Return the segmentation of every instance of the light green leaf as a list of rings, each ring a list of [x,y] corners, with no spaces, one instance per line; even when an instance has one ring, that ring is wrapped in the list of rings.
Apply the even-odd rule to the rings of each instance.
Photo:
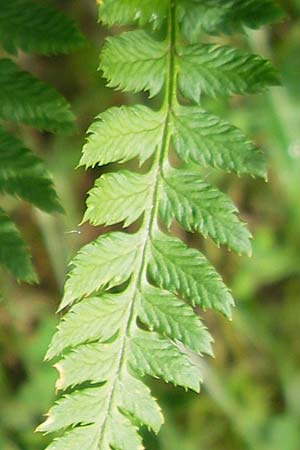
[[[64,131],[68,131],[73,128],[74,122],[74,118],[65,99],[52,88],[43,82],[35,78],[29,73],[22,70],[13,62],[7,59],[0,59],[0,118],[7,120],[11,120],[21,122],[42,129],[53,132]]]
[[[105,24],[111,26],[115,24],[118,25],[129,25],[137,22],[140,26],[144,26],[149,23],[155,28],[160,27],[168,13],[168,0],[142,0],[124,0],[117,2],[114,0],[105,0],[101,5],[99,9],[99,16],[101,21]]]
[[[37,281],[37,277],[32,266],[30,256],[28,255],[26,245],[21,236],[17,228],[1,208],[0,209],[0,264],[5,267],[15,276],[17,280],[29,282],[29,283]]]
[[[265,60],[260,57],[232,47],[213,44],[197,44],[179,48],[177,60],[179,67],[179,86],[184,96],[198,103],[199,103],[203,94],[214,97],[218,95],[245,94],[250,94],[263,91],[266,87],[280,84],[278,74],[269,61]]]
[[[101,433],[110,433],[109,426],[105,426],[105,421],[112,421],[112,428],[115,428],[114,422],[114,417],[119,416],[118,410],[127,417],[130,416],[133,420],[138,421],[140,425],[145,425],[154,431],[158,433],[163,421],[161,412],[156,402],[152,397],[150,391],[147,386],[124,370],[114,387],[114,392],[115,406],[109,405],[110,385],[111,384],[107,383],[99,387],[86,388],[79,391],[75,391],[60,398],[50,410],[44,423],[38,427],[38,431],[49,433],[55,431],[75,425],[84,425],[95,423],[98,425],[98,438],[100,441]],[[110,406],[114,412],[110,415],[107,413]]]
[[[130,106],[123,106],[119,108],[113,107],[99,115],[88,131],[88,140],[83,149],[83,154],[80,164],[88,167],[97,165],[95,164],[104,165],[113,162],[117,162],[122,163],[130,160],[135,157],[139,157],[141,164],[150,157],[161,142],[163,133],[165,116],[162,112],[156,112],[145,106],[141,105]]]
[[[151,395],[149,388],[140,380],[132,376],[127,372],[123,373],[117,386],[116,396],[119,400],[120,404],[119,405],[120,410],[128,415],[128,414],[135,419],[142,425],[144,425],[151,429],[157,434],[163,422],[163,417],[160,409],[155,399]]]
[[[90,343],[78,346],[61,359],[55,366],[59,373],[59,377],[56,384],[57,389],[64,389],[76,386],[88,381],[92,383],[100,383],[107,381],[115,369],[118,361],[118,354],[120,350],[120,344],[117,338],[113,343]]]
[[[200,354],[204,353],[213,355],[211,345],[212,339],[209,333],[191,307],[171,293],[149,286],[140,294],[140,305],[139,316],[140,320],[152,330],[154,329],[158,332],[173,339],[178,340],[195,352]]]
[[[68,313],[63,318],[58,327],[57,331],[52,340],[46,355],[46,359],[51,359],[67,348],[72,346],[74,347],[85,342],[98,340],[104,342],[108,340],[117,333],[122,324],[122,320],[131,298],[126,290],[120,294],[111,294],[107,293],[94,297],[85,299],[84,301],[74,305]]]
[[[162,378],[167,382],[171,382],[175,385],[181,386],[199,392],[201,379],[200,369],[191,361],[187,355],[181,351],[175,343],[168,339],[164,338],[153,332],[147,332],[139,330],[134,338],[130,341],[130,364],[136,372],[143,376],[147,374],[157,378]]]
[[[103,433],[99,424],[95,424],[84,426],[80,426],[66,433],[63,437],[57,438],[48,446],[46,450],[99,450],[100,447],[103,450],[122,449],[139,450],[143,450],[141,443],[141,439],[138,434],[134,424],[130,423],[129,419],[124,416],[117,410],[114,410],[113,416],[109,416],[105,422],[105,429]]]
[[[83,247],[79,252],[72,262],[73,267],[66,283],[64,296],[59,309],[60,310],[85,296],[89,296],[104,287],[108,289],[112,287],[120,285],[128,279],[134,270],[136,260],[136,256],[140,240],[139,234],[129,234],[117,232],[113,232],[101,236],[93,242]]]
[[[47,419],[38,427],[37,431],[49,433],[75,425],[88,425],[92,423],[95,423],[105,408],[106,399],[108,394],[106,385],[98,387],[88,388],[81,390],[75,391],[71,394],[68,394],[59,399],[53,407],[52,407],[47,415]]]
[[[26,52],[33,52],[46,55],[51,54],[66,53],[79,47],[85,43],[85,39],[78,29],[74,21],[69,18],[58,11],[41,4],[36,3],[30,0],[10,0],[2,2],[0,10],[0,40],[7,51],[14,53],[20,48]]]
[[[167,68],[166,61],[168,46],[167,41],[158,41],[142,30],[138,30],[122,33],[121,35],[109,38],[103,48],[99,67],[103,72],[105,78],[108,79],[108,86],[127,92],[131,92],[136,93],[142,91],[148,91],[151,98],[160,92],[163,86],[166,76]]]
[[[46,450],[99,450],[98,443],[98,429],[97,425],[93,424],[82,427],[77,427],[66,433],[61,437],[55,438],[51,444],[47,446]],[[111,450],[108,446],[104,447],[103,445],[103,450]]]
[[[89,192],[89,196],[87,202],[87,209],[83,221],[88,221],[94,225],[112,225],[124,221],[124,227],[128,226],[137,220],[145,210],[151,207],[151,189],[151,185],[154,184],[153,174],[151,172],[145,175],[140,174],[125,170],[115,173],[110,173],[102,175],[96,182],[95,187]]]
[[[98,444],[98,448],[134,448],[142,450],[141,439],[138,435],[135,424],[145,425],[154,431],[158,432],[163,420],[157,403],[151,396],[149,389],[139,380],[130,375],[124,367],[120,373],[115,372],[116,377],[99,386],[84,388],[61,397],[47,415],[46,421],[38,427],[38,431],[49,433],[73,426],[85,427],[86,425],[94,424],[98,427],[94,437]],[[78,367],[80,374],[72,375],[71,368],[73,364],[78,365],[81,361],[84,366],[90,356],[87,352],[97,352],[99,363],[94,368],[92,364],[88,371],[88,376],[91,381],[105,378],[108,374],[107,367],[107,356],[110,352],[114,364],[119,365],[119,356],[122,352],[123,346],[122,339],[111,344],[98,345],[94,344],[77,349],[56,365],[61,374],[61,387],[65,387],[83,382],[82,370]],[[64,444],[63,440],[57,439],[58,449]],[[115,447],[115,445],[125,445],[125,447]],[[97,428],[93,428],[88,432],[93,431]],[[111,364],[108,369],[112,370]]]
[[[168,236],[158,232],[152,243],[152,258],[149,264],[149,276],[151,281],[157,286],[167,290],[176,295],[178,294],[195,306],[200,305],[203,309],[212,308],[217,310],[231,318],[231,307],[234,303],[232,297],[220,276],[208,262],[206,258],[198,250],[187,247],[182,241],[177,238]]]
[[[116,410],[110,416],[108,420],[108,425],[109,433],[106,439],[108,444],[107,447],[108,450],[113,449],[117,449],[144,450],[141,437],[138,433],[136,428],[134,424],[130,422],[128,418],[127,418]]]
[[[51,212],[57,211],[62,213],[62,208],[60,204],[52,182],[43,162],[28,149],[24,147],[21,141],[20,141],[0,127],[0,192],[14,195],[30,202],[44,211]]]
[[[196,164],[222,169],[226,171],[234,171],[239,174],[250,174],[254,176],[266,177],[266,172],[265,161],[262,153],[239,129],[211,114],[197,107],[178,107],[173,114],[172,121],[173,142],[175,150],[184,162],[192,162]]]
[[[202,180],[197,172],[192,170],[174,169],[170,169],[163,179],[164,183],[164,192],[161,198],[160,205],[160,216],[169,228],[174,218],[177,220],[185,230],[192,232],[199,232],[205,237],[210,236],[218,245],[225,244],[231,249],[241,254],[246,254],[251,255],[251,244],[250,240],[251,236],[244,223],[239,220],[236,214],[237,210],[235,206],[229,198],[217,189],[211,186]]]

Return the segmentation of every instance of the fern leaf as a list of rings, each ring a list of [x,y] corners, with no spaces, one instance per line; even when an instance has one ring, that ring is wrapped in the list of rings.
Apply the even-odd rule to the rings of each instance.
[[[101,444],[102,450],[110,450],[113,448],[130,448],[133,450],[143,450],[141,443],[141,439],[138,434],[134,425],[130,424],[129,420],[124,417],[118,410],[114,410],[114,422],[110,416],[105,423],[107,431],[100,442],[99,435],[99,423],[76,428],[66,433],[63,437],[55,439],[53,443],[48,446],[46,450],[57,450],[58,448],[62,450],[68,450],[72,448],[72,450],[97,450]]]
[[[116,37],[108,38],[101,55],[101,60],[99,68],[103,71],[104,77],[109,80],[108,86],[120,89],[126,92],[136,92],[148,90],[151,97],[155,96],[161,90],[167,74],[166,58],[167,56],[167,42],[159,41],[154,40],[149,34],[142,30],[131,32],[126,32]]]
[[[194,313],[193,309],[180,299],[166,291],[149,286],[141,293],[140,302],[139,318],[150,330],[154,329],[164,335],[174,340],[179,341],[196,353],[200,354],[204,353],[212,355],[212,349],[211,347],[212,339],[207,330],[200,321],[199,317]]]
[[[0,207],[0,264],[7,268],[14,275],[17,280],[31,283],[37,281],[37,277],[32,266],[31,260],[27,252],[26,245],[16,227],[2,209]]]
[[[96,183],[95,187],[90,191],[87,203],[87,209],[84,217],[84,221],[89,221],[94,225],[112,225],[124,221],[124,227],[128,226],[137,220],[145,210],[151,206],[151,198],[149,198],[149,190],[153,182],[153,174],[142,175],[128,171],[119,171],[121,172],[104,174]]]
[[[131,350],[129,358],[129,365],[141,376],[150,375],[156,378],[162,378],[167,382],[171,382],[176,385],[191,389],[196,392],[200,392],[201,373],[199,367],[195,365],[184,352],[180,350],[176,343],[153,332],[147,332],[140,329],[137,334],[131,341]]]
[[[106,390],[101,387],[92,388],[81,391],[80,390],[76,391],[71,395],[67,395],[60,399],[55,406],[51,409],[49,418],[39,427],[39,431],[44,431],[51,432],[68,427],[74,424],[82,423],[83,425],[87,425],[95,421],[105,404],[105,398]],[[64,410],[66,409],[72,413],[65,416]]]
[[[202,180],[197,172],[190,170],[182,170],[171,169],[168,174],[164,177],[164,193],[162,196],[160,204],[160,213],[163,220],[169,228],[173,219],[177,220],[185,230],[192,232],[196,231],[204,235],[205,237],[210,236],[218,245],[225,244],[231,249],[239,253],[251,254],[250,234],[243,223],[236,216],[237,209],[228,197]]]
[[[26,52],[33,52],[47,55],[51,54],[66,53],[79,47],[85,43],[85,40],[77,28],[74,22],[59,12],[52,9],[29,0],[11,0],[2,3],[0,10],[0,41],[5,49],[9,52],[16,53],[19,48]]]
[[[83,149],[83,155],[79,164],[89,167],[94,167],[96,164],[103,165],[113,162],[123,163],[137,156],[141,163],[145,162],[154,152],[157,146],[161,143],[163,135],[165,116],[162,112],[154,112],[149,108],[142,105],[137,105],[132,107],[128,107],[112,108],[98,116],[88,131],[88,140]]]
[[[280,84],[277,73],[269,62],[256,55],[251,55],[244,51],[235,49],[228,46],[222,46],[214,44],[204,44],[198,45],[197,44],[184,47],[179,49],[179,53],[178,64],[180,65],[179,74],[179,86],[184,96],[198,103],[201,101],[201,96],[204,94],[214,97],[218,95],[245,94],[260,92],[268,86],[276,85]]]
[[[39,428],[40,431],[44,431],[51,432],[77,423],[88,424],[95,421],[101,415],[101,411],[105,404],[107,390],[102,387],[87,389],[84,391],[76,391],[74,394],[65,396],[51,409],[51,415]],[[129,415],[139,418],[141,424],[145,425],[154,430],[158,430],[162,422],[162,417],[157,404],[150,395],[150,390],[140,381],[127,373],[118,387],[118,395],[122,398],[121,409],[126,411]],[[64,412],[66,408],[73,413],[66,416]],[[136,395],[127,395],[132,392]]]
[[[151,397],[149,389],[139,380],[129,373],[127,369],[123,369],[111,382],[109,375],[114,368],[120,364],[119,358],[123,345],[121,337],[117,337],[113,342],[100,344],[94,343],[79,347],[68,355],[56,365],[60,373],[58,388],[76,385],[85,381],[97,383],[106,381],[106,383],[100,386],[75,391],[61,398],[50,411],[47,420],[39,427],[40,431],[49,432],[56,431],[74,425],[81,425],[83,433],[87,432],[85,440],[80,441],[83,449],[94,441],[96,448],[110,448],[116,444],[130,445],[134,448],[141,448],[141,441],[129,417],[135,417],[139,423],[147,426],[157,432],[162,424],[162,418],[160,410],[155,400]],[[49,448],[53,448],[57,445],[62,448],[69,443],[69,432],[65,437],[57,439]],[[91,365],[89,371],[83,370],[79,367],[86,369],[84,362],[92,356],[97,356],[97,364]],[[107,409],[113,389],[114,398],[114,411],[108,418]],[[140,350],[135,348],[133,343],[131,351],[133,366],[135,361],[134,354]],[[177,354],[174,344],[170,342],[168,346]],[[95,423],[98,427],[91,428],[85,425]],[[136,336],[136,341],[142,341],[143,336]],[[178,357],[184,359],[184,355],[180,353]],[[93,441],[88,438],[92,433]],[[70,412],[65,414],[66,409]]]
[[[129,25],[137,23],[141,26],[144,26],[149,23],[152,24],[153,28],[159,28],[162,24],[167,16],[168,10],[168,0],[145,0],[142,2],[139,0],[124,0],[121,2],[117,2],[114,0],[105,0],[102,4],[99,10],[100,14],[100,20],[105,24],[109,26],[115,25]]]
[[[199,250],[188,247],[182,239],[172,235],[171,224],[175,219],[182,229],[211,237],[218,244],[224,244],[239,253],[250,253],[250,234],[237,215],[237,209],[228,197],[202,180],[196,166],[210,166],[229,171],[265,176],[263,155],[239,130],[189,102],[201,103],[202,94],[211,96],[254,93],[278,82],[278,75],[269,63],[261,58],[233,48],[210,44],[185,45],[182,35],[186,27],[188,7],[206,5],[208,10],[217,3],[224,9],[229,0],[222,5],[215,0],[201,2],[160,0],[103,0],[100,7],[100,16],[105,24],[129,25],[136,24],[149,30],[129,31],[107,40],[102,53],[100,66],[109,85],[125,92],[147,91],[150,98],[162,92],[164,100],[158,112],[140,105],[110,109],[99,116],[91,127],[81,161],[86,167],[114,163],[123,163],[137,157],[139,164],[147,163],[139,173],[123,169],[102,175],[90,192],[84,219],[95,225],[134,224],[140,229],[135,233],[115,232],[105,234],[83,248],[75,258],[65,288],[65,294],[59,309],[70,306],[70,310],[60,324],[47,353],[47,358],[60,357],[55,365],[59,373],[57,388],[67,391],[50,411],[46,420],[39,428],[43,432],[63,431],[46,450],[142,450],[139,427],[144,425],[158,433],[163,421],[160,411],[143,378],[148,375],[199,393],[201,381],[201,372],[197,357],[212,353],[212,338],[194,309],[215,309],[230,318],[234,301],[222,278]],[[251,23],[251,0],[247,0],[245,8],[236,19],[240,25]],[[172,148],[186,165],[173,166]],[[232,0],[238,11],[239,0]],[[160,230],[165,225],[168,232]]]
[[[183,34],[190,42],[196,42],[204,32],[211,34],[231,33],[242,32],[245,26],[255,29],[263,25],[278,21],[284,16],[284,12],[274,0],[206,0],[202,1],[178,0],[178,6],[179,12],[178,16]],[[128,25],[137,24],[142,27],[150,24],[155,29],[161,27],[168,15],[168,0],[145,0],[142,2],[138,0],[125,0],[121,3],[111,0],[106,0],[101,4],[100,11],[100,20],[105,24],[109,26],[116,25]]]
[[[116,232],[101,236],[95,241],[85,246],[74,259],[72,263],[73,267],[69,279],[66,284],[64,297],[60,309],[62,309],[85,296],[92,294],[104,287],[109,288],[120,285],[130,277],[130,270],[133,270],[140,239],[140,234],[131,235],[123,233]],[[109,272],[106,268],[109,267]]]
[[[265,160],[262,152],[238,129],[226,122],[198,107],[179,107],[174,113],[172,122],[173,134],[172,138],[175,150],[182,160],[187,163],[191,162],[205,167],[209,166],[227,171],[234,171],[239,174],[250,174],[266,178],[266,169]]]
[[[124,376],[119,384],[117,393],[122,399],[121,410],[133,417],[137,418],[140,425],[145,425],[150,429],[157,433],[163,423],[163,419],[160,408],[155,400],[151,395],[150,389],[141,381],[126,372]]]
[[[244,26],[255,29],[263,25],[278,21],[284,16],[283,12],[277,3],[272,0],[205,0],[200,2],[194,2],[186,1],[182,23],[182,30],[185,37],[191,42],[196,42],[200,39],[203,32],[216,35],[223,33],[230,34],[243,31]]]
[[[16,53],[19,48],[26,52],[31,51],[42,54],[47,54],[65,53],[83,44],[84,40],[73,21],[56,11],[29,0],[13,0],[3,3],[0,9],[0,42],[6,51]],[[29,73],[21,69],[11,60],[3,58],[0,61],[0,118],[34,126],[40,129],[53,132],[71,130],[74,126],[74,117],[66,100],[51,87],[34,77]],[[47,212],[64,211],[61,207],[52,182],[41,160],[36,157],[17,139],[10,135],[0,128],[0,192],[13,195],[29,202]],[[2,260],[2,265],[9,267],[18,279],[25,281],[37,281],[29,259],[25,252],[26,246],[12,223],[0,237],[0,246],[7,250],[11,246],[11,254]],[[15,246],[11,245],[15,236]],[[10,219],[6,218],[5,223]]]
[[[31,151],[23,146],[22,142],[15,138],[0,127],[0,192],[14,195],[27,201],[47,212],[62,211],[59,201],[51,180],[43,163],[40,159],[33,155]]]
[[[73,128],[74,122],[74,118],[65,99],[58,94],[54,89],[41,81],[35,78],[29,73],[22,70],[13,62],[7,59],[0,59],[0,118],[7,120],[11,120],[24,123],[42,129],[49,131],[67,131]]]
[[[68,347],[74,347],[86,342],[93,341],[98,339],[102,342],[107,341],[117,333],[120,327],[128,302],[129,297],[126,291],[124,293],[118,294],[105,294],[94,297],[90,297],[81,303],[75,304],[65,316],[52,340],[45,359],[51,359],[61,353]]]
[[[53,442],[47,448],[47,450],[58,450],[56,449],[65,450],[97,450],[97,446],[98,444],[95,437],[97,435],[98,429],[96,424],[88,425],[84,427],[79,427],[75,428],[70,431],[66,432],[64,436],[60,438],[55,438]],[[106,450],[110,450],[108,447],[102,447]]]
[[[198,250],[189,248],[179,239],[159,233],[152,242],[152,258],[149,264],[149,276],[153,283],[159,287],[167,290],[176,295],[178,294],[185,299],[190,301],[193,306],[200,305],[203,309],[212,308],[217,310],[231,318],[231,307],[234,303],[230,294],[219,276],[205,258]]]
[[[56,385],[57,389],[64,389],[78,385],[88,381],[92,383],[98,383],[103,382],[109,378],[113,371],[118,357],[118,353],[120,349],[120,344],[119,339],[111,343],[105,343],[103,344],[98,342],[86,344],[75,348],[61,359],[55,366],[60,375]],[[93,364],[89,364],[89,361],[93,361]]]

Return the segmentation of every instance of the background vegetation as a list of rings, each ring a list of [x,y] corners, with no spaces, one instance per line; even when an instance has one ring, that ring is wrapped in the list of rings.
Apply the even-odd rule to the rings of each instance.
[[[158,383],[154,383],[154,391],[162,398],[166,415],[166,424],[157,439],[144,432],[148,450],[297,450],[300,446],[300,349],[299,340],[300,318],[300,209],[299,205],[300,147],[300,0],[283,0],[283,5],[288,14],[287,20],[271,28],[248,34],[245,42],[256,51],[271,58],[282,73],[284,86],[263,95],[216,102],[209,106],[251,135],[266,152],[269,165],[269,182],[212,173],[220,188],[230,192],[255,236],[253,258],[238,257],[216,247],[209,242],[198,241],[219,269],[232,289],[237,302],[232,324],[215,313],[204,315],[216,340],[214,360],[206,359],[204,363],[205,383],[200,396]],[[18,284],[5,272],[1,271],[0,330],[0,450],[43,450],[48,439],[32,432],[53,401],[56,372],[49,364],[43,363],[43,356],[56,324],[55,310],[60,298],[68,261],[77,249],[101,232],[101,228],[78,227],[84,208],[84,198],[96,175],[96,170],[87,173],[82,169],[74,170],[79,158],[86,128],[96,114],[110,106],[133,102],[133,97],[108,90],[96,71],[100,46],[106,32],[96,24],[97,7],[94,0],[79,1],[59,0],[51,2],[77,20],[90,42],[89,46],[67,57],[45,58],[19,55],[20,62],[62,92],[71,102],[78,119],[78,132],[67,138],[38,133],[29,127],[22,127],[23,137],[48,164],[67,215],[49,216],[13,200],[4,198],[6,208],[21,227],[30,244],[40,281],[39,285]]]

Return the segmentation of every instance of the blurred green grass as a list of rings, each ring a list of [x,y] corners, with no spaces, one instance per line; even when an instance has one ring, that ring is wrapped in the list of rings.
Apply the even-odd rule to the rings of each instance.
[[[199,241],[232,288],[237,304],[231,324],[216,314],[207,313],[203,315],[215,338],[215,358],[202,361],[205,381],[201,395],[187,393],[158,382],[153,383],[154,392],[161,400],[166,413],[166,424],[157,438],[145,431],[146,450],[296,450],[300,448],[300,276],[300,203],[300,1],[282,1],[289,17],[282,23],[248,35],[247,44],[259,53],[271,58],[282,74],[284,87],[259,96],[218,101],[207,105],[243,129],[266,151],[269,167],[269,182],[212,173],[221,188],[229,192],[238,205],[242,215],[248,222],[254,237],[252,259],[241,258],[216,248],[212,243]],[[5,273],[1,272],[0,330],[0,450],[43,450],[49,439],[32,432],[54,399],[55,370],[42,359],[56,324],[55,311],[62,289],[68,260],[81,245],[89,241],[103,230],[86,225],[76,234],[84,207],[84,198],[96,175],[93,171],[73,170],[78,162],[85,131],[95,115],[110,106],[136,101],[136,97],[110,92],[96,72],[99,48],[105,33],[96,23],[95,1],[73,2],[65,0],[56,3],[79,21],[90,40],[90,46],[68,57],[47,59],[31,58],[29,63],[40,76],[57,86],[71,101],[78,118],[78,132],[70,137],[56,137],[34,133],[28,128],[23,128],[24,137],[48,163],[67,213],[65,217],[51,217],[10,201],[7,206],[21,226],[30,243],[41,282],[39,286],[18,285]]]

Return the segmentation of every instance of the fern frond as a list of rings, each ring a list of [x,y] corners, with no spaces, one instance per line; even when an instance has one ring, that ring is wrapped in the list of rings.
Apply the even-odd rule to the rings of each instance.
[[[83,149],[83,153],[80,164],[88,167],[101,166],[113,162],[123,163],[132,159],[137,156],[142,164],[153,154],[156,148],[162,142],[165,120],[165,116],[163,112],[156,112],[142,105],[128,106],[123,106],[119,108],[114,107],[99,115],[88,131],[88,140]]]
[[[78,303],[65,315],[49,347],[46,358],[50,359],[59,354],[68,347],[74,347],[88,341],[93,341],[97,339],[103,342],[107,341],[118,332],[119,326],[125,312],[128,300],[128,296],[126,292],[119,294],[111,294],[107,293],[102,296],[88,298],[86,301]]]
[[[193,351],[199,354],[204,354],[212,355],[212,339],[206,328],[202,324],[198,316],[195,315],[193,309],[182,300],[175,295],[163,290],[148,286],[140,295],[139,319],[151,330],[156,330],[157,332],[174,340],[178,340]]]
[[[94,188],[90,191],[87,203],[87,209],[84,217],[84,221],[88,221],[94,225],[112,225],[120,222],[124,222],[124,226],[128,226],[135,222],[140,217],[144,210],[151,207],[151,198],[148,193],[153,181],[153,174],[142,175],[128,171],[121,171],[117,173],[109,173],[104,175],[98,179]]]
[[[229,34],[239,32],[243,32],[244,27],[256,29],[263,25],[281,20],[284,15],[283,10],[272,0],[206,0],[199,2],[186,0],[183,9],[182,30],[186,39],[191,42],[196,42],[200,39],[203,32],[216,35],[224,33]]]
[[[84,43],[84,39],[73,21],[56,11],[28,0],[13,0],[6,2],[2,2],[0,9],[0,42],[7,52],[15,53],[19,48],[26,52],[31,51],[42,54],[50,54],[65,53],[76,48]],[[39,129],[53,132],[70,131],[74,126],[74,117],[66,100],[51,87],[20,68],[16,63],[3,57],[0,61],[0,118],[33,126]],[[9,134],[0,127],[0,193],[6,193],[27,201],[47,212],[64,211],[61,207],[52,182],[41,160],[36,157],[20,141]],[[26,247],[17,230],[10,224],[8,234],[0,233],[0,245],[6,255],[8,246],[11,252],[7,258],[1,258],[0,263],[13,272],[19,280],[28,281],[36,281],[29,257],[26,253]],[[15,246],[12,245],[15,237]]]
[[[142,105],[112,108],[98,116],[89,131],[88,140],[84,147],[81,163],[87,167],[112,163],[123,163],[137,157],[140,165],[147,161],[143,170],[135,172],[124,168],[102,175],[90,192],[84,219],[95,225],[136,224],[137,232],[109,232],[81,249],[73,261],[60,309],[71,307],[60,324],[47,352],[47,358],[58,357],[57,367],[59,374],[56,388],[68,391],[49,412],[46,420],[38,429],[44,432],[62,431],[46,450],[139,450],[143,448],[138,429],[142,424],[157,433],[162,423],[161,413],[142,378],[147,375],[199,392],[202,373],[197,358],[205,354],[212,355],[212,338],[194,309],[215,309],[230,318],[234,301],[222,278],[199,250],[189,247],[178,237],[172,235],[174,220],[185,230],[198,233],[239,253],[251,253],[250,234],[237,214],[237,208],[227,196],[201,178],[198,166],[209,166],[229,171],[265,177],[265,164],[262,154],[241,131],[192,103],[201,103],[203,95],[215,96],[258,92],[278,82],[278,75],[269,62],[240,50],[212,44],[185,44],[181,34],[186,28],[188,7],[200,6],[200,2],[184,0],[137,1],[103,0],[99,15],[105,24],[137,24],[148,29],[126,32],[108,39],[103,50],[100,65],[109,85],[127,92],[147,91],[150,98],[162,92],[164,100],[158,112]],[[242,26],[251,24],[254,1],[240,2],[232,0],[238,11],[235,21]],[[201,2],[206,12],[217,3],[223,11],[230,2],[208,1]],[[178,163],[173,168],[171,155],[174,150],[185,165]],[[226,23],[231,28],[231,15]]]
[[[225,244],[231,249],[239,253],[251,254],[250,234],[236,215],[237,209],[228,197],[202,180],[198,172],[191,170],[183,170],[171,169],[163,179],[163,189],[160,204],[160,215],[167,226],[170,227],[174,219],[187,231],[192,232],[196,231],[200,233],[205,237],[210,236],[218,245]]]
[[[16,196],[31,203],[41,209],[47,212],[61,212],[62,210],[52,182],[48,173],[42,161],[37,157],[28,149],[23,146],[23,143],[0,127],[0,192]]]
[[[202,95],[205,94],[213,97],[222,95],[245,94],[261,92],[265,87],[279,84],[278,74],[269,62],[256,55],[251,55],[244,51],[235,49],[228,46],[222,46],[214,44],[195,44],[178,49],[178,58],[179,71],[178,80],[179,86],[184,96],[200,104]]]
[[[11,120],[24,123],[42,129],[55,132],[60,131],[67,131],[73,128],[74,122],[74,118],[65,99],[57,93],[54,89],[43,82],[35,78],[29,73],[22,70],[12,61],[8,59],[0,59],[0,118],[7,120]]]
[[[85,43],[85,39],[73,21],[59,12],[48,7],[29,0],[10,0],[2,3],[0,10],[0,41],[5,49],[9,52],[16,53],[19,48],[26,52],[32,52],[45,55],[67,53],[77,48]]]
[[[108,38],[101,55],[101,59],[99,68],[103,71],[104,76],[109,80],[108,86],[123,90],[132,92],[149,91],[151,97],[155,96],[161,90],[167,74],[167,67],[166,63],[168,47],[168,41],[156,41],[149,34],[142,30],[122,33],[120,36]]]
[[[201,374],[199,366],[190,359],[187,352],[175,342],[160,335],[154,332],[150,332],[141,330],[137,330],[135,336],[131,339],[130,346],[129,359],[128,364],[137,375],[142,377],[146,375],[162,379],[167,383],[171,382],[173,385],[191,389],[196,392],[200,392]]]
[[[109,289],[122,284],[129,278],[136,262],[136,256],[141,239],[140,234],[129,235],[124,233],[114,232],[99,237],[97,240],[84,246],[72,262],[73,267],[66,285],[65,294],[60,307],[62,309],[83,298],[103,288]],[[109,272],[106,268],[109,267]]]
[[[159,232],[151,242],[151,257],[148,268],[148,276],[152,284],[179,296],[192,304],[192,306],[200,306],[205,310],[209,308],[215,309],[221,312],[226,316],[231,317],[231,307],[234,303],[231,295],[218,274],[208,262],[204,255],[197,250],[188,247],[179,239]]]
[[[11,195],[28,202],[42,210],[50,213],[63,211],[61,206],[52,181],[43,162],[24,146],[21,141],[0,127],[0,193]],[[1,222],[0,243],[1,251],[0,264],[6,268],[20,281],[33,282],[37,282],[37,277],[32,266],[30,257],[27,253],[27,247],[19,232],[13,223],[0,208],[1,212]]]
[[[26,245],[14,223],[9,218],[1,208],[0,209],[0,264],[4,266],[13,273],[17,280],[26,281],[30,283],[37,281],[37,278],[32,265],[30,257],[27,251]]]
[[[249,174],[266,178],[266,166],[263,154],[240,130],[199,107],[189,107],[181,106],[174,110],[172,120],[172,139],[175,150],[184,163],[192,163],[205,167],[209,166],[227,171],[233,171],[240,175],[243,174]]]
[[[105,0],[100,9],[100,20],[105,24],[109,26],[116,25],[130,25],[136,23],[142,27],[149,23],[152,24],[153,28],[159,28],[167,17],[169,0],[124,0],[120,2],[113,0]]]
[[[281,20],[284,15],[284,13],[280,6],[272,0],[202,0],[201,2],[197,0],[177,0],[178,10],[178,18],[184,37],[191,42],[196,42],[203,32],[211,34],[233,33],[242,32],[245,26],[251,28],[256,29],[263,25]],[[105,24],[109,26],[116,25],[128,25],[137,24],[144,28],[148,23],[155,29],[160,28],[166,19],[168,15],[169,0],[123,0],[122,4],[114,0],[105,0],[100,10],[100,20]]]

